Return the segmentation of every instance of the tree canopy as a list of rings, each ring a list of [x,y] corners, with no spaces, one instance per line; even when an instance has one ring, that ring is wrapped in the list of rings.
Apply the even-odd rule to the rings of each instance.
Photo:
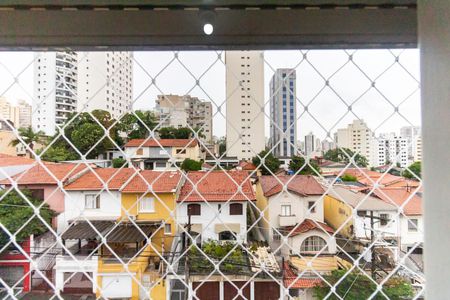
[[[335,293],[346,300],[368,299],[372,293],[376,291],[377,287],[373,281],[363,274],[359,272],[353,271],[346,275],[347,270],[335,270],[329,275],[324,275],[325,280],[332,285],[336,284],[338,281],[342,279],[336,287]],[[410,283],[401,277],[392,277],[383,284],[383,291],[389,299],[395,300],[408,299],[413,296],[413,289]],[[330,286],[326,284],[314,287],[314,296],[318,299],[324,299],[326,295],[330,292]],[[386,299],[384,295],[379,292],[373,299]],[[339,299],[334,293],[327,299]]]
[[[421,163],[422,162],[418,161],[413,163],[409,166],[408,165],[408,169],[405,169],[402,174],[405,178],[413,179],[417,179],[416,176],[419,178],[421,178]],[[415,175],[415,176],[413,175],[414,173]]]
[[[263,175],[270,175],[271,173],[275,173],[279,168],[281,164],[281,161],[272,154],[272,152],[268,153],[270,151],[266,150],[263,150],[256,156],[252,158],[252,163],[259,168],[260,168]],[[261,159],[264,159],[264,163],[260,166],[261,162]]]
[[[191,129],[187,127],[182,127],[178,128],[172,127],[163,127],[158,130],[159,136],[162,139],[187,139],[194,138],[195,136],[195,132],[197,132],[198,136],[202,138],[206,136],[202,133],[203,129],[195,128]]]
[[[34,210],[17,191],[13,190],[8,193],[7,191],[0,191],[0,199],[6,193],[7,193],[1,201],[0,210],[0,223],[6,227],[11,233],[15,233],[17,242],[23,241],[31,235],[40,235],[48,230],[42,221],[38,217],[34,216]],[[55,214],[46,203],[39,209],[39,213],[46,223],[50,225],[51,219]],[[22,192],[33,205],[37,207],[41,205],[43,200],[34,198],[29,190],[22,190]],[[7,233],[0,229],[0,247],[9,241],[9,236]],[[30,219],[32,220],[26,224],[23,229],[19,229]]]
[[[202,166],[202,162],[200,161],[193,160],[188,158],[186,158],[182,163],[180,168],[185,171],[196,171],[201,170]]]
[[[115,127],[118,132],[122,133],[129,139],[143,139],[147,138],[150,134],[149,130],[153,130],[157,125],[157,121],[156,117],[152,111],[146,111],[138,110],[134,113],[128,113],[123,116]]]
[[[338,148],[334,149],[331,149],[326,152],[323,157],[328,160],[336,162],[344,163],[348,164],[350,160],[349,158],[353,157],[354,155],[354,160],[357,166],[362,167],[367,167],[368,163],[368,161],[366,157],[360,154],[359,153],[355,155],[355,152],[347,148]]]
[[[34,145],[37,143],[42,143],[46,142],[46,138],[44,134],[44,132],[40,131],[34,132],[31,126],[28,127],[23,127],[18,129],[18,132],[20,137],[27,146],[32,150],[34,149]],[[17,145],[22,143],[22,142],[18,137],[10,142],[11,147],[12,146],[17,146]]]
[[[295,172],[295,174],[298,170],[302,169],[301,170],[298,174],[305,175],[317,175],[317,173],[321,173],[321,170],[317,163],[313,160],[308,161],[310,163],[305,165],[305,160],[303,157],[294,155],[291,159],[291,160],[289,164],[289,169]]]

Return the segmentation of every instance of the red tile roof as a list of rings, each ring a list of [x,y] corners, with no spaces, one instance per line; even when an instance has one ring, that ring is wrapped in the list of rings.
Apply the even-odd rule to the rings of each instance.
[[[45,163],[45,167],[50,171],[48,171],[40,164],[36,165],[33,167],[23,172],[12,177],[18,184],[28,185],[35,184],[57,184],[57,181],[52,177],[54,176],[59,181],[64,182],[69,179],[83,171],[88,168],[85,164],[65,163]],[[7,180],[0,181],[0,185],[1,184],[9,185],[11,181]]]
[[[173,171],[166,171],[162,172],[149,170],[144,170],[140,172],[140,176],[136,174],[130,181],[122,190],[122,192],[127,193],[142,193],[151,191],[161,193],[170,193],[175,191],[180,181],[181,177],[181,173]],[[152,185],[152,190],[149,189],[149,184]]]
[[[103,189],[104,183],[108,185],[108,189],[113,190],[119,190],[127,181],[131,176],[137,172],[133,169],[129,168],[118,169],[114,168],[98,168],[93,171],[89,170],[85,173],[70,183],[65,186],[65,190],[99,190]]]
[[[267,175],[265,176],[261,176],[260,179],[264,195],[267,197],[269,197],[279,193],[282,191],[283,185],[279,181],[285,184],[289,181],[287,188],[292,192],[298,194],[302,196],[317,195],[321,195],[325,192],[323,188],[313,176],[309,175],[297,175],[293,176],[283,175],[278,175],[276,179],[273,175]]]
[[[297,273],[288,262],[284,262],[284,276],[283,280],[284,284],[284,287],[288,288],[297,289],[312,288],[316,286],[321,284],[322,282],[320,278],[301,278],[303,277],[298,278],[298,274]]]
[[[239,201],[256,200],[254,191],[247,173],[246,171],[223,171],[201,172],[188,172],[188,177],[183,186],[178,201],[197,202],[201,202],[205,200],[211,202],[225,202],[229,200],[234,201]],[[190,181],[197,185],[197,189],[194,190]],[[238,186],[242,186],[242,191],[238,192]]]
[[[35,160],[30,158],[17,156],[7,155],[9,154],[0,153],[0,167],[4,167],[20,165],[29,165],[34,163],[36,161]]]
[[[298,225],[290,235],[290,237],[291,237],[313,230],[318,230],[325,231],[329,233],[333,234],[334,232],[333,228],[324,223],[311,220],[312,219],[306,219],[299,225]],[[291,226],[289,227],[282,227],[283,233],[287,234],[296,226]]]
[[[360,183],[368,186],[372,186],[376,181],[380,185],[388,185],[396,183],[405,180],[403,177],[397,176],[387,173],[386,174],[366,169],[362,169],[360,170],[355,168],[351,168],[344,171],[342,175],[346,174],[350,175],[355,176]],[[339,175],[340,171],[336,171],[338,172],[334,172],[335,175]]]
[[[251,162],[245,161],[241,161],[238,165],[242,170],[251,171],[256,170],[256,166]]]
[[[391,204],[394,202],[397,206],[401,206],[409,199],[408,203],[403,207],[405,215],[422,215],[422,196],[418,195],[415,188],[408,189],[406,188],[379,188],[374,190],[373,194],[377,196],[381,199]]]
[[[132,139],[125,144],[125,147],[140,147],[138,146],[147,147],[160,147],[160,145],[164,147],[184,147],[189,148],[194,147],[198,145],[198,141],[195,139],[157,139],[159,140],[151,139]]]

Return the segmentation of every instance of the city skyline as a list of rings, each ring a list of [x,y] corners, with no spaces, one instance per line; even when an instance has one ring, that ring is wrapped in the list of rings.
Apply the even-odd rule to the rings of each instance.
[[[296,67],[297,79],[297,100],[298,131],[297,138],[301,140],[311,131],[322,140],[327,137],[328,130],[332,133],[352,122],[357,117],[364,120],[376,135],[385,132],[398,131],[401,127],[409,125],[420,126],[420,95],[417,83],[411,78],[396,64],[386,71],[376,82],[376,89],[372,88],[353,105],[350,112],[343,102],[351,102],[372,85],[369,81],[348,62],[348,54],[342,50],[312,50],[307,52],[293,51],[265,51],[264,57],[265,138],[270,136],[269,104],[270,100],[269,85],[270,79],[277,68]],[[224,52],[203,52],[194,51],[190,52],[178,52],[176,58],[173,52],[134,52],[133,75],[133,109],[154,109],[158,94],[167,94],[188,95],[212,102],[214,136],[220,137],[225,135],[226,121]],[[417,78],[419,74],[418,51],[414,50],[359,50],[353,54],[353,60],[357,62],[368,76],[375,78],[393,63],[395,55],[399,54],[401,65]],[[8,90],[9,81],[0,83],[0,89],[8,99],[23,99],[30,104],[33,92],[33,71],[29,66],[19,77],[20,86],[14,86]],[[0,72],[7,72],[5,67],[13,74],[19,74],[33,60],[33,52],[11,53],[5,52],[0,55],[5,64]],[[335,92],[325,85],[324,80],[314,69],[316,69],[327,78],[343,65],[345,66],[328,82]],[[156,78],[155,85],[148,86],[153,81],[146,73],[155,76],[172,60],[174,61]],[[198,78],[208,70],[200,79],[201,88],[196,85],[196,81],[185,68]],[[396,114],[394,108],[388,101],[391,101],[394,106],[399,105],[400,115]],[[308,60],[299,64],[306,52]],[[304,105],[308,105],[308,112],[304,110]],[[314,98],[321,89],[324,90]],[[386,121],[391,114],[395,115]],[[220,106],[219,114],[216,106]],[[377,90],[381,91],[383,95],[379,94]],[[217,54],[221,55],[220,61]],[[315,99],[310,103],[311,98]]]

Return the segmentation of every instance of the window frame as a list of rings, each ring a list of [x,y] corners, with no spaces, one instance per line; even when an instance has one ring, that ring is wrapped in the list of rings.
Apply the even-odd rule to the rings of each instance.
[[[418,232],[419,219],[417,218],[408,218],[407,221],[407,228],[408,232],[414,233]],[[415,225],[412,225],[413,224]]]
[[[90,210],[100,209],[101,205],[100,198],[100,194],[88,193],[84,195],[84,208]],[[90,197],[90,196],[94,197],[93,200],[95,200],[91,203],[93,203],[95,207],[88,207],[88,197]]]
[[[171,235],[172,233],[172,224],[170,223],[165,223],[164,226],[164,235]],[[169,230],[167,230],[167,225],[169,228]]]
[[[282,206],[281,204],[280,216],[287,217],[293,216],[292,213],[292,205],[290,204],[283,204]],[[285,208],[290,208],[286,211],[285,212]],[[289,214],[286,214],[287,211],[289,211]]]
[[[229,215],[243,215],[244,211],[243,204],[241,203],[230,203],[229,206]]]
[[[300,253],[315,253],[321,251],[325,246],[326,248],[321,252],[329,252],[327,243],[325,239],[317,235],[311,235],[304,239],[300,247]]]
[[[141,197],[138,196],[139,205],[138,208],[138,213],[155,213],[155,197],[151,196],[147,196]],[[151,201],[151,209],[152,210],[143,208],[144,199],[145,200],[149,200],[150,199]]]
[[[187,203],[186,210],[187,216],[200,216],[201,214],[202,209],[201,208],[201,204],[197,203],[189,203],[188,205]],[[196,209],[192,214],[190,207],[193,207],[198,208],[198,212],[197,214]]]

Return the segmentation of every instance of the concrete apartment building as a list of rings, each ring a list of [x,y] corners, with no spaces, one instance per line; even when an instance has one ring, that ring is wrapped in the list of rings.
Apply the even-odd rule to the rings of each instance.
[[[346,128],[338,129],[336,139],[337,147],[342,148],[347,148],[364,156],[369,160],[370,156],[372,136],[372,132],[363,120],[355,120],[350,124]]]
[[[227,156],[246,160],[250,159],[265,148],[264,119],[264,115],[262,111],[264,110],[264,63],[262,51],[228,51],[225,53],[226,75],[226,116],[227,120],[226,129],[226,134],[227,138],[226,142]]]
[[[17,103],[18,104],[13,104],[4,97],[0,97],[0,115],[3,120],[8,120],[12,122],[16,128],[27,127],[31,126],[31,105],[22,100]]]
[[[290,157],[298,153],[297,136],[296,92],[296,74],[295,69],[277,69],[270,82],[270,114],[271,118],[270,129],[270,135],[271,147],[273,147],[274,155],[278,157]]]
[[[32,124],[34,130],[41,130],[48,135],[53,135],[55,131],[55,125],[63,125],[69,114],[76,111],[91,111],[97,109],[103,109],[109,111],[113,117],[118,117],[127,111],[131,105],[132,93],[132,54],[128,52],[86,52],[82,53],[70,52],[41,52],[36,54],[34,66],[34,94]]]
[[[403,168],[409,165],[411,162],[409,158],[411,156],[408,150],[408,139],[400,137],[395,135],[395,133],[391,133],[389,134],[384,134],[379,137],[372,140],[370,163],[371,166],[376,167],[382,166],[390,163],[399,164],[399,166]]]
[[[417,159],[418,155],[421,156],[421,153],[417,154],[416,151],[421,151],[421,147],[419,146],[420,149],[417,148],[417,142],[421,143],[421,139],[420,134],[421,134],[421,130],[419,126],[405,126],[400,128],[400,137],[403,138],[407,139],[408,145],[408,149],[409,159],[412,161],[417,161]]]
[[[133,55],[132,52],[80,52],[78,55],[78,111],[91,111],[97,109],[105,110],[111,113],[112,117],[117,118],[121,116],[131,108],[132,102]]]
[[[202,134],[206,137],[202,139],[208,144],[212,143],[213,137],[212,108],[212,103],[210,102],[200,100],[199,98],[188,95],[182,96],[169,94],[171,95],[158,95],[156,102],[156,107],[155,109],[157,113],[162,127],[167,127],[171,126],[176,128],[189,126],[193,128],[203,128]]]

